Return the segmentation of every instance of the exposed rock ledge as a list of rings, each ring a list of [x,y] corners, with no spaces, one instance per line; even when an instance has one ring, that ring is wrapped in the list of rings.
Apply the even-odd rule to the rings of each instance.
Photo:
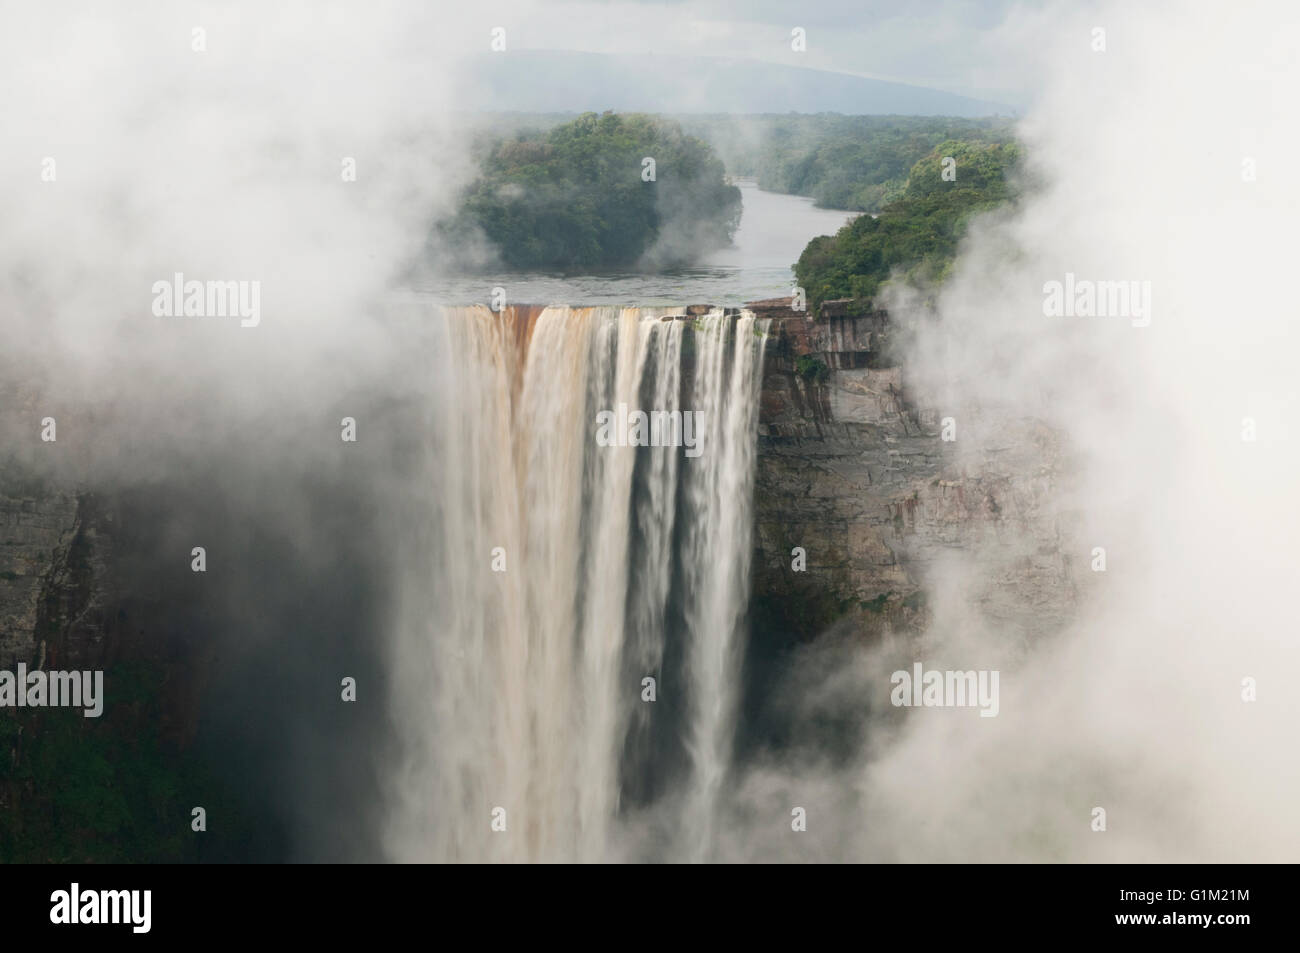
[[[964,578],[961,599],[976,606],[988,622],[1023,637],[1063,623],[1075,599],[1069,544],[1058,507],[1061,451],[1058,434],[1038,421],[1007,415],[992,422],[998,446],[973,448],[941,440],[941,413],[907,388],[906,371],[890,354],[891,319],[881,310],[853,316],[848,302],[826,302],[817,318],[791,310],[791,298],[751,302],[747,307],[773,321],[763,377],[756,493],[756,548],[754,594],[758,624],[782,629],[788,638],[809,638],[838,621],[869,633],[887,624],[906,629],[927,621],[933,570],[946,555],[979,554],[976,573]],[[807,571],[792,571],[794,547],[806,550]]]
[[[816,317],[791,310],[791,298],[750,302],[748,307],[772,323],[762,385],[756,501],[755,605],[775,614],[785,637],[808,638],[844,617],[868,632],[887,622],[905,627],[926,621],[928,571],[946,554],[979,552],[981,571],[962,595],[994,621],[1027,633],[1063,622],[1074,600],[1069,544],[1056,505],[1061,477],[1059,435],[1035,420],[1011,417],[997,422],[998,446],[974,450],[940,440],[940,413],[907,387],[906,370],[890,354],[891,318],[880,310],[855,315],[848,302],[826,302]],[[66,667],[100,666],[121,654],[156,654],[127,624],[114,578],[112,505],[10,469],[0,472],[0,667],[56,661]],[[791,571],[794,547],[806,550],[807,572]],[[695,305],[686,314],[704,313],[710,306]]]

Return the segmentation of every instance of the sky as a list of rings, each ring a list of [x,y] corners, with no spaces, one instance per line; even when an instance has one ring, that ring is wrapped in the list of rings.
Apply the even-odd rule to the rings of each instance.
[[[486,31],[492,26],[506,26],[511,43],[521,49],[574,50],[609,54],[704,55],[757,60],[920,85],[1023,108],[1033,97],[1033,68],[1027,52],[1034,47],[1034,37],[1003,29],[1009,16],[1050,29],[1051,18],[1036,19],[1053,4],[942,0],[921,3],[898,0],[831,0],[808,3],[718,0],[702,2],[606,2],[602,0],[562,0],[529,4],[484,3],[473,12]],[[806,51],[791,50],[791,30],[802,27],[807,39]]]

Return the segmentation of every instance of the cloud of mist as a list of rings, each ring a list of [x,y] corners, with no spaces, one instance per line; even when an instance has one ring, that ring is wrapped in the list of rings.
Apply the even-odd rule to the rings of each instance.
[[[956,273],[934,303],[898,288],[887,307],[912,334],[903,369],[920,400],[956,416],[965,461],[1007,441],[999,419],[1037,417],[1063,434],[1061,518],[1079,598],[1076,617],[1060,634],[1043,633],[1020,649],[967,599],[950,597],[984,569],[979,551],[934,567],[926,582],[940,605],[932,627],[915,647],[889,642],[856,663],[870,673],[857,684],[877,713],[866,729],[871,738],[850,769],[780,760],[746,778],[750,806],[806,805],[810,840],[753,839],[749,856],[929,861],[1294,861],[1300,846],[1300,772],[1289,752],[1300,712],[1291,681],[1300,667],[1293,596],[1300,577],[1294,475],[1300,464],[1296,427],[1295,310],[1285,295],[1300,197],[1285,162],[1300,144],[1282,92],[1300,84],[1293,50],[1300,24],[1285,4],[1259,4],[1230,18],[1210,5],[1104,5],[1081,13],[1060,7],[1011,17],[1003,32],[1041,47],[1041,102],[1021,126],[1034,187],[1014,214],[994,216],[972,229]],[[969,709],[889,710],[887,673],[915,660],[934,668],[1002,668],[1001,713],[985,720]],[[1151,281],[1153,318],[1146,328],[1123,317],[1044,317],[1044,284],[1069,272],[1082,279]],[[1106,548],[1107,572],[1091,572],[1092,548]],[[815,699],[822,682],[811,676],[795,694]],[[1107,810],[1107,831],[1090,829],[1094,807]],[[1107,30],[1106,52],[1090,49],[1095,26]],[[1247,676],[1258,682],[1258,701],[1242,701]],[[1258,179],[1242,181],[1244,158],[1256,160]],[[1255,417],[1257,440],[1242,440],[1245,417]]]
[[[116,538],[131,599],[149,593],[151,614],[134,620],[152,639],[202,643],[217,667],[203,707],[208,743],[224,756],[225,780],[246,785],[251,802],[284,819],[291,857],[374,857],[365,810],[377,805],[375,762],[384,737],[382,638],[392,584],[387,568],[403,559],[390,535],[394,522],[378,515],[386,491],[409,475],[408,446],[419,434],[430,372],[418,318],[396,318],[384,297],[424,248],[429,225],[473,171],[455,111],[463,96],[458,60],[488,42],[487,29],[452,9],[411,2],[181,5],[153,1],[118,7],[59,2],[34,6],[5,2],[0,33],[0,207],[0,470],[45,478],[44,487],[112,495],[125,518]],[[237,316],[159,317],[152,312],[153,285],[180,272],[186,280],[260,282],[261,324],[245,329]],[[349,710],[338,699],[341,676],[358,677],[361,703]],[[207,547],[208,573],[189,573],[189,550]],[[344,415],[358,419],[358,444],[339,439]],[[57,420],[57,442],[41,442],[41,419]],[[344,180],[344,159],[355,159],[355,181]]]
[[[419,4],[377,4],[360,14],[352,4],[287,4],[271,10],[224,4],[196,13],[158,2],[109,13],[94,4],[55,5],[27,14],[9,11],[3,40],[6,216],[0,240],[7,264],[2,291],[11,358],[96,387],[105,371],[120,380],[130,367],[155,374],[151,396],[168,380],[189,378],[234,402],[250,382],[229,379],[275,367],[297,387],[305,377],[330,381],[313,366],[346,346],[352,364],[375,349],[374,334],[363,333],[365,313],[402,263],[417,253],[432,213],[466,172],[446,113],[455,106],[455,48],[433,57],[418,39],[455,27],[448,14],[423,13]],[[155,319],[149,311],[152,283],[179,271],[192,278],[260,280],[264,319],[259,329],[236,334],[219,320]],[[346,156],[357,160],[356,182],[343,182],[340,165]],[[57,181],[40,179],[45,156],[57,162]],[[205,53],[191,49],[195,27],[205,29]]]

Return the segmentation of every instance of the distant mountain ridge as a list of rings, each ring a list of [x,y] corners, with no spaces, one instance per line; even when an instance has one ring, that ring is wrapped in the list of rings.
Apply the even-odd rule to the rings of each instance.
[[[969,117],[1016,114],[1013,107],[933,89],[840,73],[748,60],[692,56],[634,56],[546,50],[511,50],[506,52],[481,54],[472,61],[463,109],[529,112],[634,111],[664,113],[733,113],[836,112],[848,115],[933,115]]]

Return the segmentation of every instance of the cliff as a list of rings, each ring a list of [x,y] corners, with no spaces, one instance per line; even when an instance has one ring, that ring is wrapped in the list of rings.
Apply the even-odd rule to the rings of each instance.
[[[30,670],[104,671],[103,709],[100,717],[86,718],[81,708],[8,708],[0,710],[0,862],[106,862],[195,859],[196,844],[188,835],[183,791],[198,787],[196,765],[185,754],[197,726],[200,668],[204,653],[184,650],[175,633],[157,624],[158,612],[141,604],[140,586],[126,581],[132,560],[118,544],[133,526],[149,523],[140,507],[127,505],[119,494],[100,495],[32,466],[15,455],[0,459],[0,669],[13,672],[21,662]],[[9,391],[6,407],[23,406]]]
[[[0,667],[12,669],[16,661],[35,662],[40,652],[43,608],[49,594],[58,589],[61,576],[65,573],[70,549],[78,527],[78,501],[73,493],[43,490],[0,472]]]
[[[790,298],[752,302],[747,306],[772,322],[762,390],[756,499],[756,557],[753,588],[758,626],[785,630],[788,640],[809,639],[839,621],[867,634],[890,627],[918,628],[928,621],[934,571],[945,557],[980,555],[960,597],[991,623],[1024,635],[1060,624],[1074,601],[1074,589],[1057,501],[1062,474],[1059,435],[1037,421],[1005,412],[980,428],[997,436],[979,447],[942,439],[941,412],[908,388],[906,369],[893,354],[890,316],[880,311],[853,316],[847,302],[826,302],[817,317],[791,310]],[[806,571],[793,570],[795,547],[806,550]]]
[[[367,579],[347,554],[367,549],[357,536],[381,531],[365,501],[346,503],[329,479],[299,487],[310,513],[336,513],[321,550],[339,558],[305,560],[292,538],[250,531],[259,510],[219,489],[252,485],[246,475],[191,486],[170,473],[164,481],[123,489],[74,485],[0,457],[0,668],[104,669],[107,706],[102,720],[55,711],[0,711],[0,861],[197,859],[203,840],[190,837],[187,813],[198,796],[231,833],[203,848],[203,857],[247,858],[256,843],[278,858],[281,816],[265,802],[282,786],[278,766],[252,770],[257,783],[228,800],[193,749],[201,699],[224,644],[230,672],[290,674],[293,688],[243,696],[227,708],[257,711],[266,725],[285,725],[311,697],[310,722],[323,725],[312,776],[338,781],[321,763],[355,774],[350,753],[382,740],[387,723],[353,724],[332,692],[311,695],[341,672],[361,672],[363,684],[382,684],[382,671],[357,634],[366,632],[387,589],[385,578]],[[1028,639],[1065,620],[1075,597],[1069,554],[1079,552],[1057,507],[1066,475],[1059,434],[1010,408],[984,412],[977,429],[971,409],[942,409],[913,387],[892,345],[895,327],[885,312],[856,313],[832,301],[814,319],[779,299],[749,305],[772,324],[762,377],[755,499],[755,552],[741,746],[784,744],[792,731],[780,692],[795,685],[793,649],[825,632],[857,639],[922,631],[947,605],[976,613],[1010,638]],[[198,538],[224,554],[221,588],[189,570],[188,549]],[[292,751],[303,735],[254,727],[232,750]],[[375,486],[392,461],[354,472],[359,486]],[[853,726],[846,724],[814,734],[851,748]],[[958,440],[943,440],[942,418],[959,417]],[[685,355],[681,385],[689,392],[693,361]],[[229,527],[235,506],[252,515]],[[420,433],[415,414],[398,430]],[[304,605],[303,592],[331,594]],[[254,820],[235,820],[248,804]],[[807,562],[795,571],[796,547]]]
[[[883,310],[856,314],[851,302],[826,302],[817,316],[792,310],[790,298],[751,302],[748,307],[772,322],[761,390],[753,593],[756,609],[793,639],[810,638],[842,618],[867,633],[888,625],[917,626],[926,622],[931,572],[945,556],[979,554],[979,573],[962,597],[996,622],[1025,632],[1062,621],[1075,597],[1057,506],[1062,470],[1058,435],[1039,422],[1006,412],[989,427],[998,439],[973,448],[961,439],[969,419],[962,410],[959,440],[941,440],[943,413],[909,387],[905,367],[894,353],[892,321]],[[163,664],[174,652],[126,624],[130,609],[147,616],[148,605],[129,606],[114,563],[114,513],[123,523],[123,500],[91,496],[10,464],[0,466],[0,668],[23,662],[71,668],[105,667],[120,657],[143,657]],[[180,739],[192,732],[192,702],[179,701],[169,716]],[[792,569],[796,546],[807,553],[804,571]],[[709,307],[695,304],[685,313],[699,315]]]

